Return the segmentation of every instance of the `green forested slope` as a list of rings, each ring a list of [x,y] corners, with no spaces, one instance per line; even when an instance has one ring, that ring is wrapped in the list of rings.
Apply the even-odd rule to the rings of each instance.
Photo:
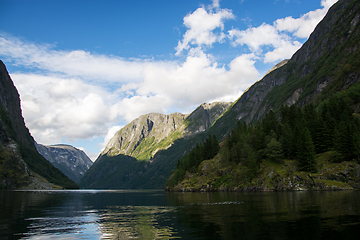
[[[360,185],[360,118],[354,111],[360,102],[360,83],[356,83],[346,91],[336,94],[324,102],[316,110],[312,103],[301,108],[294,105],[281,107],[278,117],[272,110],[259,122],[248,126],[244,123],[239,123],[223,141],[218,155],[214,158],[204,158],[209,160],[202,162],[202,150],[195,148],[178,163],[175,171],[166,184],[168,190],[188,191],[233,190],[285,190],[308,189],[358,189]]]

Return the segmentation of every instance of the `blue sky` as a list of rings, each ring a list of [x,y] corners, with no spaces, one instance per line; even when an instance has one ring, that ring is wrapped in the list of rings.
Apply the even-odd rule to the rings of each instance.
[[[38,143],[47,144],[67,143],[84,150],[94,160],[115,132],[135,118],[150,112],[170,113],[175,112],[189,113],[203,102],[224,101],[234,101],[253,83],[258,80],[276,63],[291,56],[306,40],[316,25],[324,16],[329,8],[337,0],[239,0],[205,1],[184,0],[125,1],[13,0],[0,0],[0,58],[5,64],[20,94],[24,119],[27,126]]]

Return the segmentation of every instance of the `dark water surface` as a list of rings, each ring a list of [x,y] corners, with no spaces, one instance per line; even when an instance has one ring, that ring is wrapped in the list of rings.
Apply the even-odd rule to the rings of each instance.
[[[360,192],[356,191],[318,192],[272,192],[250,193],[170,193],[162,191],[102,191],[81,190],[77,191],[0,191],[0,239],[171,239],[175,238],[190,239],[337,239],[360,239]]]

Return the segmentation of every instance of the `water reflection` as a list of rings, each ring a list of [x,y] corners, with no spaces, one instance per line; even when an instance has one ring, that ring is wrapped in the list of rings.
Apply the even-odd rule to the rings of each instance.
[[[360,193],[355,191],[325,192],[274,192],[252,193],[166,193],[162,191],[0,191],[0,239],[171,239],[175,238],[192,239],[337,239],[356,239],[360,233]]]
[[[121,206],[108,209],[107,211],[100,216],[100,229],[104,236],[110,239],[128,239],[132,238],[151,239],[164,239],[162,238],[170,239],[175,232],[171,225],[164,225],[163,222],[169,221],[164,215],[169,212],[174,210],[173,208],[152,206],[153,207],[145,206]]]
[[[359,192],[347,191],[339,192],[272,192],[250,193],[177,193],[176,196],[169,195],[170,200],[176,202],[176,204],[186,206],[178,212],[178,219],[184,225],[192,229],[196,229],[195,233],[197,238],[202,239],[320,239],[357,239],[360,233],[360,199]],[[238,204],[207,204],[209,203],[225,203],[227,202],[240,203]]]

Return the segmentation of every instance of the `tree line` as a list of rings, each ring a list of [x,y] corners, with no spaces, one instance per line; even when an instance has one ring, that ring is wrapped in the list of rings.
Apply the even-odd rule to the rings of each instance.
[[[266,159],[280,163],[285,159],[297,160],[299,171],[316,172],[316,154],[327,152],[331,151],[331,155],[332,161],[338,162],[355,160],[360,162],[360,123],[359,119],[354,112],[354,103],[353,99],[339,95],[335,95],[327,101],[323,102],[316,108],[311,103],[303,107],[292,105],[291,106],[285,105],[275,112],[271,110],[262,120],[254,124],[249,125],[239,122],[235,128],[224,138],[220,148],[216,137],[210,135],[204,143],[199,144],[179,160],[171,181],[176,183],[182,180],[186,172],[196,173],[198,167],[203,160],[213,159],[218,153],[221,161],[225,164],[241,164],[242,167],[247,168],[250,179],[256,176],[261,162]]]

